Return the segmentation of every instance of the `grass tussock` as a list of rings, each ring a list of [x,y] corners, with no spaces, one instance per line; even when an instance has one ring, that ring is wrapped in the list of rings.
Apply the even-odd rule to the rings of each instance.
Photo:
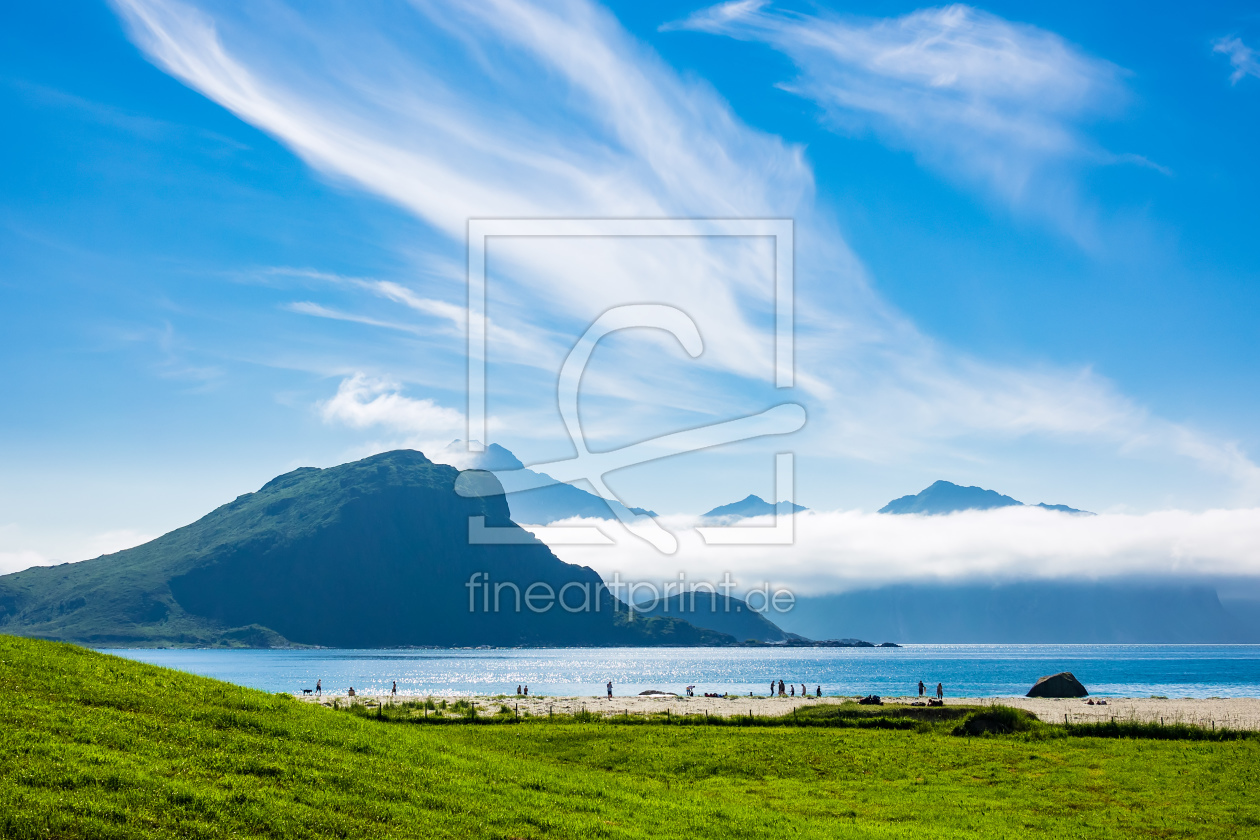
[[[1252,730],[1237,730],[1225,728],[1210,728],[1180,723],[1167,724],[1129,720],[1051,725],[1041,722],[1031,712],[1002,705],[995,705],[969,713],[960,725],[953,729],[952,734],[959,736],[1000,736],[1018,734],[1036,740],[1059,738],[1118,738],[1171,741],[1223,742],[1245,740],[1260,741],[1260,732]]]
[[[1243,740],[1260,740],[1260,732],[1253,730],[1241,730],[1225,728],[1211,728],[1181,723],[1168,724],[1122,720],[1096,723],[1075,723],[1055,726],[1066,735],[1072,737],[1117,738],[1175,741],[1225,742]]]
[[[608,715],[584,709],[568,714],[550,714],[542,718],[519,713],[508,705],[485,700],[478,705],[476,701],[461,698],[448,705],[446,699],[435,703],[429,699],[378,704],[374,701],[335,704],[334,709],[359,717],[387,723],[425,725],[475,724],[482,725],[507,725],[546,721],[552,724],[572,723],[614,726],[660,726],[744,728],[849,728],[906,731],[934,731],[937,725],[954,721],[967,716],[972,710],[964,707],[922,708],[902,706],[873,707],[850,703],[804,707],[790,714],[772,716],[740,715],[721,716],[702,713],[681,715],[670,712],[634,713]],[[440,714],[447,708],[452,714]]]

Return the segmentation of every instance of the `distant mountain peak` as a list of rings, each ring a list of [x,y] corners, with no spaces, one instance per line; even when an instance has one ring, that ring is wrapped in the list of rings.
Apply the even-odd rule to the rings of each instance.
[[[469,445],[482,446],[477,440],[467,444],[462,440],[458,439],[451,442],[435,456],[435,460],[463,470],[476,469],[493,471],[523,469],[524,465],[511,451],[497,444],[491,444],[480,451],[469,451]]]
[[[918,494],[904,496],[890,502],[877,512],[884,514],[914,514],[937,515],[972,510],[987,510],[1015,506],[1029,506],[1011,497],[986,489],[975,486],[961,486],[948,481],[938,480]],[[1071,514],[1092,515],[1088,512],[1066,506],[1038,503],[1035,507]]]
[[[463,470],[486,470],[495,472],[505,492],[513,521],[520,524],[543,525],[570,518],[617,519],[621,516],[658,516],[654,511],[639,507],[626,507],[616,500],[606,500],[579,487],[555,480],[545,474],[526,469],[522,461],[508,449],[493,443],[479,452],[469,452],[469,445],[462,440],[455,440],[436,455],[435,460]],[[539,477],[545,480],[539,487]]]
[[[808,510],[807,508],[787,501],[781,501],[776,504],[772,504],[753,494],[749,495],[740,501],[716,507],[702,515],[705,518],[735,518],[739,519],[752,517],[773,515],[777,513],[794,513]]]
[[[1097,515],[1091,512],[1070,507],[1066,505],[1057,504],[1038,503],[1034,506],[1049,510],[1076,515],[1092,516]]]

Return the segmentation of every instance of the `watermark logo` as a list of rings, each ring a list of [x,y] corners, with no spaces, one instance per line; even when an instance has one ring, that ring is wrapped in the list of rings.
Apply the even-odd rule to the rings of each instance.
[[[705,345],[694,319],[677,307],[664,304],[627,304],[607,308],[577,339],[559,371],[557,393],[560,414],[577,456],[532,466],[519,472],[523,481],[513,481],[514,492],[585,479],[605,501],[622,502],[608,486],[604,477],[616,470],[665,457],[773,435],[785,435],[800,430],[807,420],[803,406],[788,400],[756,414],[684,430],[606,452],[589,450],[578,408],[581,378],[600,339],[620,330],[651,329],[669,332],[693,359],[700,355]],[[468,446],[479,452],[487,441],[486,390],[487,341],[486,300],[486,252],[488,239],[496,236],[706,237],[772,237],[774,244],[774,387],[787,390],[794,386],[793,276],[793,223],[782,219],[607,219],[601,220],[507,219],[470,221],[468,231]],[[697,527],[702,539],[710,545],[755,545],[792,544],[794,537],[794,520],[791,505],[777,506],[772,527]],[[623,504],[608,505],[628,531],[667,555],[677,551],[678,539],[651,516],[636,514]],[[612,540],[598,528],[587,526],[548,526],[535,531],[548,544],[612,544]],[[531,535],[519,529],[487,527],[482,516],[469,518],[469,543],[494,544],[533,542]],[[780,452],[774,457],[775,498],[794,502],[794,460],[792,452]],[[462,476],[455,487],[462,496],[480,496],[490,492],[484,482]]]
[[[536,581],[523,585],[512,580],[494,581],[488,572],[473,572],[464,586],[468,591],[468,611],[472,613],[529,612],[544,614],[557,607],[568,613],[602,612],[604,590],[611,594],[608,610],[619,612],[623,606],[631,619],[637,614],[693,616],[707,611],[712,614],[790,612],[795,604],[795,594],[785,588],[772,589],[769,583],[749,588],[740,599],[731,594],[739,585],[727,571],[721,582],[687,581],[681,572],[677,580],[663,581],[660,586],[650,581],[623,581],[619,572],[601,585],[586,581],[569,581],[557,587],[547,581]]]

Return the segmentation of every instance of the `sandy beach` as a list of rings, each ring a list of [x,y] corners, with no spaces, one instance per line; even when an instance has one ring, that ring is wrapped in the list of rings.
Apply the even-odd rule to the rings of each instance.
[[[946,705],[987,705],[1000,703],[1028,710],[1047,723],[1062,723],[1066,719],[1075,723],[1111,720],[1194,724],[1209,727],[1260,730],[1260,698],[1182,699],[1106,698],[1106,705],[1089,705],[1085,699],[1001,698],[947,698]],[[570,697],[469,697],[485,714],[493,714],[503,705],[516,709],[523,715],[569,714],[583,710],[608,716],[665,712],[680,715],[707,714],[717,716],[747,715],[770,716],[789,714],[795,709],[813,705],[852,702],[854,697],[793,698],[749,697],[710,698],[659,696]],[[350,699],[343,695],[324,694],[321,698],[298,696],[302,700],[331,706],[334,701],[343,703]],[[909,704],[920,699],[916,697],[885,697],[885,704]],[[355,702],[374,704],[383,698],[374,696],[357,696]],[[423,701],[427,697],[399,695],[394,702]]]

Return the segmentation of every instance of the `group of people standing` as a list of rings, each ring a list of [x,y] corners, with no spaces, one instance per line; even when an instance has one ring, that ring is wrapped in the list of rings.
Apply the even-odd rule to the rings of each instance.
[[[784,681],[781,679],[777,681],[777,693],[779,697],[797,696],[794,684],[789,686],[785,685]],[[800,686],[800,696],[805,697],[809,695],[806,685],[803,682]],[[776,688],[776,683],[772,680],[770,683],[770,696],[775,696]],[[815,697],[822,697],[821,686],[816,687]]]
[[[317,698],[322,696],[322,678],[317,680],[314,690],[314,694]],[[396,698],[398,689],[396,679],[392,684],[390,695],[391,698]],[[356,690],[351,686],[348,691],[348,697],[356,697]],[[304,689],[304,693],[311,693],[310,689]]]
[[[787,685],[781,678],[777,682],[772,680],[770,684],[770,696],[774,696],[785,697],[797,697],[796,685]],[[943,699],[944,695],[943,683],[938,682],[936,689],[936,699]],[[918,697],[924,697],[927,687],[921,679],[918,684]],[[802,682],[799,696],[804,697],[809,696],[807,686]],[[815,689],[815,697],[822,697],[821,685]]]

